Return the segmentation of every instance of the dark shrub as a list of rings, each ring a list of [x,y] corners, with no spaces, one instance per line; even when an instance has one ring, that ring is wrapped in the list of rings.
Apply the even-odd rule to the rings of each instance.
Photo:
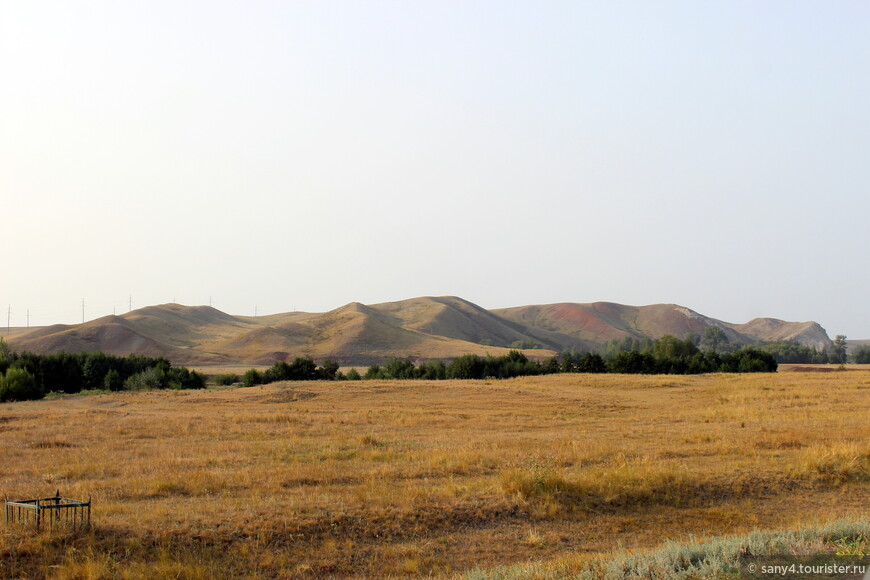
[[[40,399],[44,397],[44,393],[38,386],[33,376],[29,374],[25,369],[11,367],[7,369],[4,376],[0,377],[0,401],[19,401]]]
[[[240,381],[240,377],[235,374],[219,374],[214,377],[215,384],[221,386],[229,386],[234,384]]]

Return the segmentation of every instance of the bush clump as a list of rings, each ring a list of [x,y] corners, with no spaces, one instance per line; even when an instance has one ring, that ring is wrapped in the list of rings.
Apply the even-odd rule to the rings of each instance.
[[[214,377],[215,384],[219,386],[229,386],[239,382],[240,378],[238,375],[230,373],[231,374],[219,374]]]
[[[6,369],[5,373],[0,376],[0,401],[15,401],[34,400],[43,398],[44,393],[39,387],[33,376],[24,369],[12,367]]]

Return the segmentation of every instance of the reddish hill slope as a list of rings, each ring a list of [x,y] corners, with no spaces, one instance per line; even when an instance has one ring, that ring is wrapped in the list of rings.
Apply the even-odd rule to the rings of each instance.
[[[724,331],[730,342],[740,344],[752,344],[760,341],[795,340],[807,346],[814,346],[819,349],[832,347],[830,339],[822,328],[815,322],[801,323],[787,322],[774,319],[758,319],[742,325],[728,323],[702,315],[690,309],[675,304],[661,304],[637,307],[604,302],[587,304],[567,303],[493,310],[492,314],[532,327],[542,328],[595,343],[600,345],[612,339],[620,340],[627,337],[642,338],[659,338],[667,334],[682,338],[691,333],[703,334],[707,327],[716,326]]]

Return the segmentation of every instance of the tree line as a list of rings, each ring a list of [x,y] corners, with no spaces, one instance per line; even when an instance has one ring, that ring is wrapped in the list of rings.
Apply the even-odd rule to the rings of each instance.
[[[282,381],[331,380],[416,379],[429,380],[503,378],[561,373],[680,374],[766,372],[775,372],[779,363],[805,363],[850,362],[870,364],[870,345],[859,346],[846,358],[845,336],[837,335],[831,352],[801,345],[793,341],[770,342],[748,347],[736,347],[720,328],[710,326],[703,336],[689,334],[684,340],[668,335],[656,340],[630,337],[605,343],[604,353],[565,351],[556,357],[542,361],[532,360],[516,349],[503,356],[464,355],[450,361],[432,360],[415,364],[409,360],[391,356],[384,363],[370,365],[363,375],[353,368],[346,373],[340,372],[338,363],[328,360],[319,365],[309,357],[298,357],[290,363],[279,361],[263,372],[251,368],[241,377],[231,374],[214,376],[216,384],[228,385],[240,382],[247,387]],[[198,389],[205,387],[206,376],[183,367],[173,367],[166,358],[131,355],[122,357],[101,353],[65,353],[46,355],[12,352],[0,337],[0,401],[38,399],[50,392],[75,393],[85,390]]]
[[[847,353],[846,335],[837,335],[834,340],[830,351],[826,349],[818,350],[814,347],[809,347],[801,345],[795,341],[782,341],[765,343],[760,348],[772,354],[779,363],[824,364],[843,364],[847,363],[864,364],[870,364],[870,345],[860,345],[852,349],[852,353]]]
[[[262,372],[255,369],[251,369],[245,372],[241,380],[243,385],[247,387],[281,381],[333,380],[346,378],[339,371],[339,364],[328,359],[319,367],[312,358],[302,357],[297,357],[291,364],[284,361],[278,361],[270,368]]]
[[[363,375],[353,368],[345,374],[339,371],[339,364],[328,360],[319,366],[310,358],[298,357],[291,363],[280,361],[263,372],[251,369],[240,378],[243,386],[252,386],[287,380],[355,380],[422,379],[427,380],[505,378],[561,373],[683,374],[765,372],[775,372],[778,364],[772,355],[756,348],[746,347],[723,353],[699,349],[691,339],[679,339],[669,335],[656,340],[651,340],[636,350],[617,350],[606,356],[591,352],[579,353],[566,351],[555,357],[542,361],[531,360],[522,352],[515,350],[501,356],[464,355],[447,362],[439,360],[426,361],[415,365],[411,360],[390,356],[385,363],[370,365]],[[225,383],[238,381],[239,377],[227,375]]]
[[[43,355],[12,352],[0,337],[0,401],[41,399],[49,392],[76,393],[86,390],[110,390],[114,391],[150,389],[200,389],[205,387],[205,375],[183,367],[175,367],[164,357],[154,358],[136,355],[123,357],[101,353],[63,353]]]
[[[843,364],[850,362],[861,364],[870,364],[870,346],[861,345],[847,355],[846,335],[837,335],[830,349],[823,348],[819,350],[814,346],[805,346],[794,340],[774,341],[759,341],[750,347],[772,355],[778,364]],[[711,352],[721,355],[735,352],[745,347],[730,341],[725,331],[717,326],[708,326],[703,334],[689,333],[683,338],[697,347],[700,352]],[[648,352],[656,341],[649,338],[626,337],[622,339],[611,339],[604,344],[604,357],[611,358],[622,352]]]

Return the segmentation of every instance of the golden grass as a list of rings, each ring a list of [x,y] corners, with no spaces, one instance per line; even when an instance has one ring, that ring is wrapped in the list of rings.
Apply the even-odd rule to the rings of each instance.
[[[635,550],[658,547],[664,541],[786,527],[839,517],[866,515],[870,429],[866,413],[870,397],[870,372],[678,376],[563,375],[499,381],[284,383],[255,388],[181,392],[117,393],[0,405],[0,492],[19,499],[50,495],[59,488],[65,497],[94,497],[94,530],[88,533],[45,535],[7,527],[0,536],[0,577],[111,578],[261,578],[449,576],[473,568],[566,557],[574,553],[597,558],[618,546]]]
[[[822,445],[815,445],[806,449],[800,454],[798,468],[795,472],[799,475],[807,475],[821,481],[841,484],[852,481],[870,481],[870,444],[866,441],[859,442],[851,441]]]

